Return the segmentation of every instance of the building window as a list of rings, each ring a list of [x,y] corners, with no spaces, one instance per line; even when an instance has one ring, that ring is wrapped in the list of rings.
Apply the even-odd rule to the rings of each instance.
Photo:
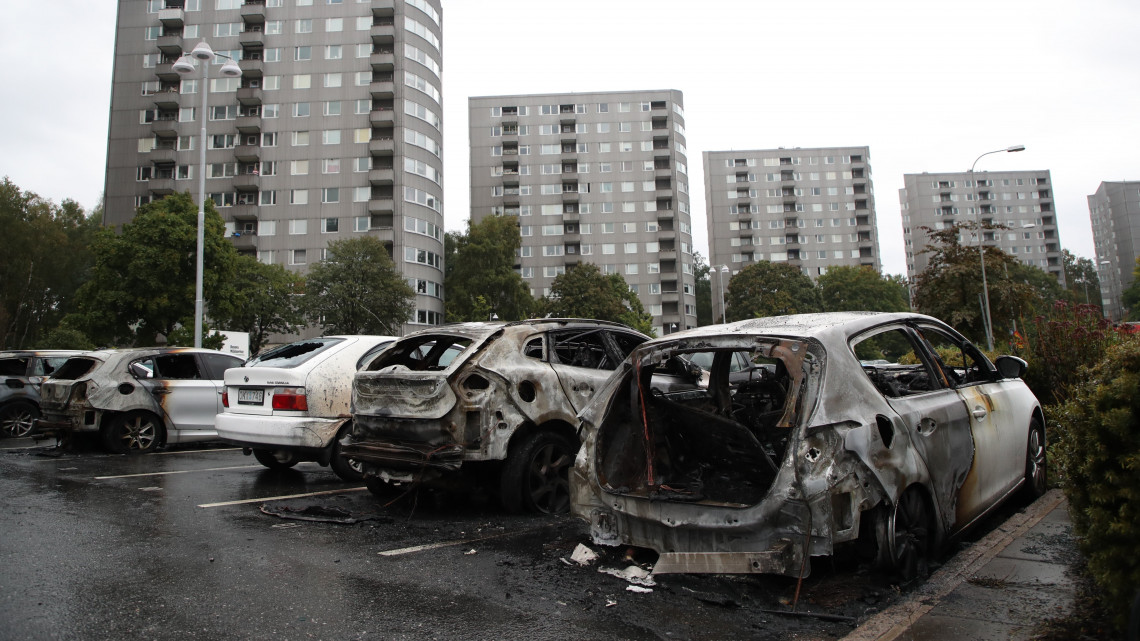
[[[339,218],[325,218],[323,221],[323,233],[335,233],[339,232]]]

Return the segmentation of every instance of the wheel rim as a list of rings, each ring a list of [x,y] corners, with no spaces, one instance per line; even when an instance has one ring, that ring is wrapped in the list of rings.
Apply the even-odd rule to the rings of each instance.
[[[6,433],[14,437],[21,437],[26,435],[32,431],[34,416],[30,411],[18,409],[12,414],[4,418],[0,424],[0,428]]]
[[[918,492],[908,491],[901,497],[894,511],[891,536],[892,554],[896,568],[906,580],[913,579],[923,572],[929,551],[930,532],[925,502]]]
[[[556,444],[547,444],[536,451],[531,461],[528,486],[530,496],[533,504],[538,511],[545,513],[555,513],[565,511],[569,505],[568,471],[573,458]]]
[[[156,427],[152,420],[139,416],[135,416],[124,423],[120,437],[128,450],[140,451],[150,449],[156,438]]]
[[[1035,488],[1040,491],[1044,489],[1046,481],[1046,452],[1040,429],[1033,429],[1030,433],[1027,451],[1027,464],[1029,467],[1029,477]]]

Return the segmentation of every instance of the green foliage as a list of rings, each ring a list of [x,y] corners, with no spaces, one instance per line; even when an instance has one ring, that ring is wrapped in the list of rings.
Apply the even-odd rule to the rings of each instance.
[[[695,290],[697,321],[698,327],[713,324],[712,284],[710,276],[712,269],[706,262],[704,257],[698,252],[693,252],[693,267],[696,285]]]
[[[725,293],[728,321],[792,314],[819,312],[823,310],[820,292],[811,279],[796,267],[788,264],[760,261],[745,268],[729,280]]]
[[[603,275],[597,265],[590,263],[583,263],[568,269],[564,274],[556,277],[552,283],[550,295],[539,301],[539,315],[567,318],[584,318],[620,322],[646,334],[653,336],[652,318],[645,310],[638,296],[631,292],[628,285],[620,274]]]
[[[303,293],[305,278],[278,265],[264,264],[250,256],[237,256],[235,264],[235,275],[227,296],[221,297],[212,304],[209,311],[211,318],[217,326],[232,331],[248,332],[250,337],[250,354],[257,354],[267,343],[271,333],[296,333],[303,324],[303,315],[300,309],[299,295]]]
[[[58,206],[30,192],[25,192],[5,177],[0,185],[0,228],[4,235],[0,259],[0,348],[40,348],[44,338],[73,308],[74,292],[87,277],[94,259],[89,246],[99,222],[99,213],[87,217],[77,203],[67,200]]]
[[[1129,311],[1127,319],[1131,321],[1140,321],[1140,287],[1140,256],[1136,261],[1136,265],[1133,272],[1133,280],[1129,287],[1125,289],[1122,295],[1122,303]]]
[[[1093,304],[1103,309],[1100,291],[1100,284],[1096,266],[1091,259],[1076,256],[1065,248],[1062,252],[1062,260],[1069,301],[1075,303]]]
[[[870,267],[852,266],[831,267],[817,279],[817,283],[821,291],[823,309],[830,312],[839,311],[862,311],[901,312],[909,310],[906,280],[903,276],[881,275]]]
[[[492,311],[502,320],[520,320],[530,317],[536,303],[528,287],[514,267],[516,260],[516,253],[521,245],[517,216],[488,216],[476,225],[469,223],[465,234],[448,233],[446,239],[445,269],[446,317],[449,322],[487,320]]]
[[[104,228],[96,234],[93,248],[96,259],[91,278],[78,291],[79,315],[74,318],[99,345],[154,345],[161,334],[169,344],[192,345],[195,304],[197,230],[197,206],[188,193],[176,193],[138,208],[135,218],[118,233]],[[207,305],[226,297],[233,278],[236,252],[225,236],[225,226],[210,200],[205,206],[203,291]],[[187,327],[189,331],[176,333],[179,327]]]
[[[311,267],[306,282],[302,304],[305,314],[313,324],[322,325],[326,334],[361,334],[394,335],[399,333],[401,324],[408,321],[414,311],[414,292],[394,264],[384,243],[376,238],[366,236],[328,243],[326,259]]]
[[[1051,424],[1051,453],[1069,501],[1070,513],[1092,576],[1104,592],[1106,601],[1117,615],[1117,623],[1123,627],[1127,616],[1129,603],[1140,583],[1140,458],[1140,339],[1133,336],[1109,348],[1104,359],[1092,369],[1082,369],[1078,374],[1070,398],[1054,412]]]
[[[1090,368],[1101,360],[1109,348],[1121,342],[1125,335],[1111,327],[1111,323],[1102,317],[1097,305],[1075,305],[1057,300],[1047,314],[1040,315],[1023,325],[1024,337],[1012,345],[1012,351],[1030,364],[1024,379],[1042,403],[1048,405],[1065,400],[1070,384],[1076,379],[1075,374],[1083,368]]]

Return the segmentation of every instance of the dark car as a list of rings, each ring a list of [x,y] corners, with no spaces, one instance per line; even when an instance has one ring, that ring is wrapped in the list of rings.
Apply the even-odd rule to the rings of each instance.
[[[0,435],[16,437],[27,436],[34,433],[34,420],[40,416],[40,398],[39,391],[41,383],[70,357],[81,352],[64,350],[17,350],[0,352]]]

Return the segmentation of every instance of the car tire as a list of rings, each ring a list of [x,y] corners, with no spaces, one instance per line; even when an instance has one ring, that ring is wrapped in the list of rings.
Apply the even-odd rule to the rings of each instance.
[[[1044,430],[1040,422],[1035,418],[1030,424],[1027,445],[1025,468],[1025,475],[1024,494],[1027,499],[1034,500],[1043,495],[1048,490],[1046,441]]]
[[[265,467],[274,470],[284,470],[292,468],[300,462],[298,456],[293,452],[285,450],[276,450],[254,449],[253,454],[256,460]]]
[[[143,412],[135,412],[116,416],[103,429],[101,433],[104,446],[110,452],[120,454],[139,454],[153,451],[163,443],[164,427],[161,421],[155,415]]]
[[[885,507],[878,512],[877,536],[878,542],[878,566],[884,571],[895,574],[905,583],[928,575],[930,559],[936,547],[937,537],[934,530],[934,521],[923,492],[916,487],[911,487],[902,494],[895,505]]]
[[[16,437],[31,436],[36,430],[34,420],[40,417],[40,412],[33,403],[21,402],[13,402],[0,409],[0,433],[5,436]]]
[[[549,514],[564,513],[568,511],[570,502],[568,475],[578,449],[578,443],[565,435],[549,431],[541,431],[530,434],[516,447],[512,447],[501,473],[500,484],[500,499],[505,509],[510,512],[528,511]]]
[[[346,482],[361,482],[364,478],[362,465],[354,460],[344,457],[341,453],[341,446],[340,441],[347,435],[351,428],[351,423],[345,426],[338,432],[331,445],[330,466],[336,475]]]
[[[378,498],[387,499],[392,497],[396,488],[394,486],[378,477],[365,477],[363,480],[367,488],[372,495]]]

